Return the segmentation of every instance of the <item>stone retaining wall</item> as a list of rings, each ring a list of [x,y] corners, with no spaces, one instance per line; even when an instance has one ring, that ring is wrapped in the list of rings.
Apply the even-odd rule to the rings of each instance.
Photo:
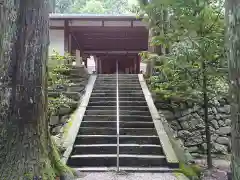
[[[164,114],[169,124],[174,131],[176,137],[179,138],[188,149],[191,154],[194,155],[204,154],[206,151],[206,145],[204,115],[204,110],[201,106],[196,104],[178,103],[171,104],[168,102],[164,102],[156,101],[155,103],[157,108]],[[230,106],[226,100],[220,100],[210,104],[208,116],[210,124],[211,138],[213,147],[212,152],[215,154],[228,154],[230,147],[230,133],[231,129],[230,126],[231,122],[230,117]]]

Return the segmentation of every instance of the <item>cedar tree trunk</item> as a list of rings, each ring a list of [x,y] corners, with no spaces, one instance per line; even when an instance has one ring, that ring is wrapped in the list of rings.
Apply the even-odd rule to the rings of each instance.
[[[48,52],[49,36],[48,32],[49,6],[48,0],[0,0],[0,20],[1,24],[0,29],[0,110],[0,180],[14,180],[26,178],[33,179],[33,177],[40,177],[44,180],[50,180],[55,179],[56,173],[60,168],[59,160],[52,145],[48,130],[47,113],[47,66]]]
[[[232,139],[231,143],[232,147],[232,158],[231,162],[232,176],[233,180],[240,180],[240,0],[226,0],[226,20],[228,29],[227,30],[227,41],[229,70],[230,78],[230,82],[231,104],[231,116],[232,124],[231,135]]]

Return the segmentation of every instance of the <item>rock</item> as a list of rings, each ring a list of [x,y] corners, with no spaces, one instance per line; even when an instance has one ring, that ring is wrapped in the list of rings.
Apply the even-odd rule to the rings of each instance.
[[[213,143],[213,152],[221,154],[227,154],[228,153],[227,148],[225,145],[222,145],[217,143]]]
[[[191,146],[195,146],[199,145],[203,143],[203,140],[201,135],[200,132],[196,131],[193,135],[192,133],[192,137],[191,135],[185,142],[185,146],[188,146],[186,147]]]
[[[217,130],[217,134],[223,135],[227,135],[230,134],[231,130],[231,127],[229,126],[225,126],[227,127],[222,127],[218,129],[220,130]]]
[[[67,115],[71,113],[72,111],[71,107],[60,107],[58,113],[60,115]]]
[[[51,116],[50,121],[50,125],[54,125],[59,123],[59,116]]]
[[[215,120],[215,116],[211,114],[209,116],[208,114],[208,119],[211,121]]]
[[[163,110],[160,112],[162,112],[167,120],[173,120],[175,116],[174,116],[173,112],[167,110]]]
[[[182,116],[186,116],[194,112],[194,109],[192,108],[188,108],[190,109],[187,109],[182,112]]]
[[[219,113],[218,112],[216,108],[214,107],[212,107],[212,112],[215,114]]]
[[[192,133],[186,130],[180,130],[182,131],[178,131],[178,136],[179,136],[184,139],[185,139],[191,136],[192,134]]]
[[[218,137],[216,140],[217,143],[225,145],[229,145],[230,140],[226,137]]]
[[[216,141],[216,140],[219,136],[215,134],[214,133],[211,137],[211,141]]]
[[[226,119],[225,122],[225,123],[227,126],[231,126],[231,120],[230,119]]]
[[[221,106],[223,106],[227,103],[225,99],[219,99],[218,102],[219,102]]]
[[[230,105],[224,105],[223,107],[219,107],[218,110],[221,114],[222,113],[230,114]]]
[[[198,147],[196,146],[191,146],[193,147],[189,147],[188,150],[191,154],[192,153],[198,152]]]
[[[70,174],[65,174],[61,176],[60,175],[60,180],[72,180],[76,179],[74,175],[69,173]]]
[[[216,114],[215,117],[217,120],[220,120],[221,118],[220,114]]]
[[[188,115],[180,117],[178,120],[181,121],[187,121],[191,120],[191,116],[192,118],[191,114],[188,114]]]
[[[218,129],[219,127],[217,120],[212,120],[211,123],[215,129]]]
[[[204,143],[202,144],[201,145],[202,148],[205,152],[207,149],[207,145],[208,144]]]
[[[72,116],[68,115],[65,115],[67,116],[62,116],[60,120],[61,123],[63,123],[67,122],[70,118]]]
[[[59,135],[55,135],[57,136],[52,136],[53,139],[57,147],[61,147],[61,139]]]
[[[186,130],[189,129],[190,126],[189,125],[187,121],[181,121],[180,123],[182,128]]]
[[[78,92],[64,92],[66,93],[62,93],[69,98],[74,99],[72,100],[79,101],[80,100],[81,94]]]
[[[52,132],[55,136],[55,134],[58,134],[62,132],[62,126],[58,126],[52,129]]]
[[[181,128],[181,127],[178,122],[179,121],[172,121],[171,123],[170,121],[171,127],[171,128],[175,130],[176,131],[180,130]]]
[[[225,122],[223,120],[219,120],[218,122],[220,126],[220,127],[224,127],[225,126]]]

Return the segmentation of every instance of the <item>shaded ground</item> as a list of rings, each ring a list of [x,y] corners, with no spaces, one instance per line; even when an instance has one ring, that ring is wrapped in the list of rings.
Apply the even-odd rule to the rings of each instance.
[[[214,166],[213,170],[209,171],[210,170],[205,170],[205,171],[202,176],[201,180],[228,180],[227,176],[227,172],[231,171],[230,170],[230,161],[222,159],[213,159],[213,166]],[[199,159],[195,161],[201,166],[206,169],[207,165],[206,160]]]
[[[178,180],[173,174],[169,173],[129,173],[117,174],[114,172],[105,172],[101,173],[82,173],[81,177],[76,180]]]

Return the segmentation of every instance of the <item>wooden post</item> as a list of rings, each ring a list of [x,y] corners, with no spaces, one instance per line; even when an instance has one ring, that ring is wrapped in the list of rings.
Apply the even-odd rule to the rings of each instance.
[[[80,50],[76,50],[76,66],[82,66],[82,57],[80,55],[80,53],[81,55]]]

